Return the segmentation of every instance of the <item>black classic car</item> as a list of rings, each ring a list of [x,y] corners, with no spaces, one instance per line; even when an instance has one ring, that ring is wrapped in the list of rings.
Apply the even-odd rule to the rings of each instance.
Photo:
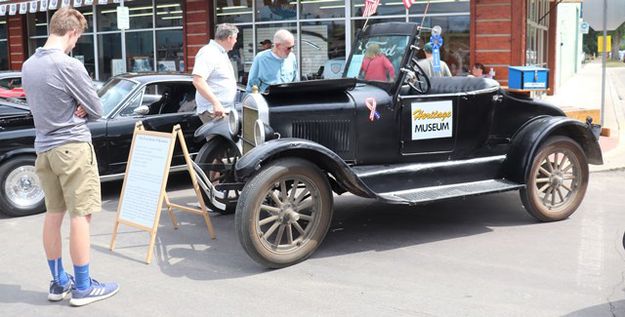
[[[588,164],[602,164],[602,155],[598,142],[600,126],[569,119],[557,107],[505,92],[495,80],[480,78],[427,78],[416,62],[420,28],[414,23],[382,23],[368,26],[357,39],[346,64],[343,78],[294,83],[270,86],[267,94],[251,93],[243,99],[241,114],[233,110],[228,119],[204,125],[196,133],[196,137],[208,140],[195,158],[196,168],[203,181],[208,204],[225,212],[235,211],[235,229],[241,244],[252,259],[264,266],[275,268],[291,265],[309,257],[324,239],[331,222],[333,210],[333,192],[339,194],[347,192],[393,204],[415,205],[445,199],[515,190],[519,190],[522,202],[528,212],[542,222],[561,220],[571,215],[582,202],[588,183]],[[394,77],[389,80],[376,81],[364,79],[362,64],[367,47],[377,44],[394,66]]]
[[[189,150],[192,154],[196,153],[201,145],[193,142],[193,133],[202,123],[195,114],[195,89],[190,75],[182,74],[144,73],[138,74],[129,73],[111,78],[98,92],[102,102],[104,115],[102,119],[87,123],[91,130],[94,148],[97,155],[101,181],[107,181],[123,178],[136,121],[141,120],[147,130],[170,132],[175,124],[180,124],[186,137]],[[45,211],[44,196],[34,169],[36,155],[34,149],[34,137],[35,133],[32,116],[26,107],[8,103],[0,104],[0,211],[7,215],[14,216],[26,215]],[[172,163],[173,171],[182,170],[184,162],[180,148],[177,145]]]

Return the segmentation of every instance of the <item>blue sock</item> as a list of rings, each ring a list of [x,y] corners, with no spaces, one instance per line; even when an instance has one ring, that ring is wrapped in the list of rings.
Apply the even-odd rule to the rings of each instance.
[[[75,285],[78,290],[83,290],[88,289],[91,285],[91,281],[89,273],[89,264],[84,264],[86,265],[78,266],[74,265],[75,281]]]
[[[60,284],[61,285],[65,285],[69,282],[69,278],[64,270],[62,263],[62,259],[60,256],[58,259],[48,260],[49,267],[54,281]]]

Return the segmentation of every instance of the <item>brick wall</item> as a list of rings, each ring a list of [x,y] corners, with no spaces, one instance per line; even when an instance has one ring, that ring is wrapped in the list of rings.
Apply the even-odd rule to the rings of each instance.
[[[25,16],[21,15],[17,15],[15,16],[9,16],[7,20],[8,40],[9,54],[8,58],[10,70],[21,70],[22,65],[27,57],[25,52],[27,51],[26,42],[27,35],[26,34],[27,31],[25,27]]]
[[[196,54],[202,46],[206,45],[212,36],[212,25],[214,24],[213,17],[213,1],[207,0],[186,0],[185,3],[184,17],[185,21],[184,34],[184,48],[185,64],[188,72],[192,71]]]
[[[478,62],[484,64],[487,69],[493,68],[496,72],[496,79],[504,86],[508,84],[508,65],[523,65],[525,61],[526,0],[472,0],[471,5],[471,28],[470,32],[471,50],[471,64]]]

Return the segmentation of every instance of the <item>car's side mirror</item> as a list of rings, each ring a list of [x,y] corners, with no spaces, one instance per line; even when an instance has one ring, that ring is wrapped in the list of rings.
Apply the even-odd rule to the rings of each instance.
[[[148,106],[144,105],[141,105],[133,110],[133,112],[135,115],[139,115],[143,116],[148,114],[150,110]]]

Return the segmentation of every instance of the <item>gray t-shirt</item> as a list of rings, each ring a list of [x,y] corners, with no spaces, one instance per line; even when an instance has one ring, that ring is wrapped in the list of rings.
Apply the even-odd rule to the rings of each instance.
[[[90,78],[85,68],[81,62],[69,56],[59,49],[38,48],[35,53],[22,66],[22,85],[25,91],[27,101],[33,116],[36,133],[35,146],[36,153],[40,153],[70,142],[91,142],[91,133],[85,122],[99,119],[102,115],[102,105]],[[84,118],[76,117],[74,113],[78,105],[82,106],[88,115]]]

